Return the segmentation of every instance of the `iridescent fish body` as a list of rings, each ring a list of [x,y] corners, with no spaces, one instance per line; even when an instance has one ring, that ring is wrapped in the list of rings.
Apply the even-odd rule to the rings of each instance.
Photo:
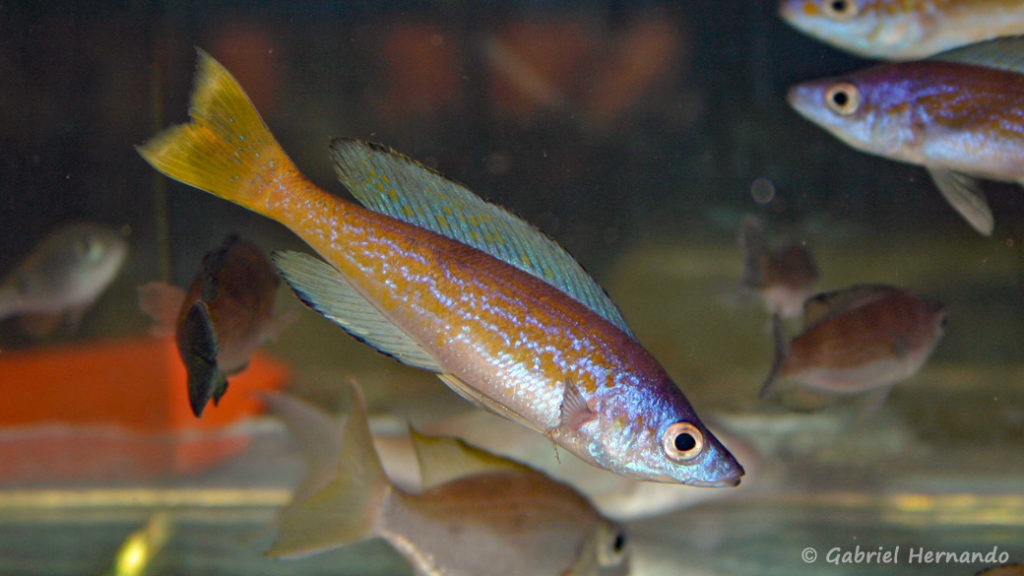
[[[777,314],[784,318],[796,316],[802,313],[804,300],[809,297],[818,278],[818,270],[811,252],[803,242],[791,242],[775,250],[770,246],[756,217],[749,216],[743,219],[739,240],[744,256],[744,266],[741,284],[745,289],[757,292],[762,298],[769,314]]]
[[[525,223],[442,176],[382,146],[351,140],[337,139],[330,145],[339,178],[365,207],[330,194],[305,179],[277,143],[235,79],[211,57],[202,53],[191,108],[192,123],[167,130],[139,149],[148,162],[164,174],[237,203],[286,225],[328,261],[290,252],[276,254],[275,264],[303,301],[362,340],[405,363],[437,373],[445,383],[467,399],[540,432],[582,459],[621,474],[651,480],[710,486],[737,485],[743,469],[698,418],[689,403],[658,362],[637,341],[608,297],[564,250]]]
[[[276,329],[273,308],[279,280],[274,268],[261,249],[251,242],[231,235],[216,249],[204,255],[201,267],[187,293],[179,288],[161,283],[150,283],[139,288],[140,308],[156,320],[155,334],[174,332],[179,353],[187,371],[190,404],[194,414],[199,418],[210,399],[216,404],[225,392],[228,384],[227,376],[238,373],[246,367],[252,354]]]
[[[75,324],[86,309],[94,303],[115,278],[125,259],[129,247],[119,232],[94,223],[82,222],[59,227],[46,237],[11,271],[0,282],[0,319],[21,315],[25,327],[33,334],[43,336],[56,327],[60,320],[66,316]]]
[[[779,5],[780,16],[795,28],[819,40],[863,57],[890,60],[908,60],[919,59],[961,46],[998,37],[1024,33],[1024,0],[782,0]]]
[[[787,99],[796,111],[857,150],[925,167],[946,199],[978,231],[989,236],[994,226],[993,216],[976,178],[1024,182],[1024,37],[997,39],[944,53],[928,60],[882,65],[842,76],[802,83],[790,89]]]
[[[283,395],[264,394],[264,400],[283,420],[306,452],[309,470],[291,502],[280,514],[278,536],[268,555],[286,558],[305,556],[376,537],[386,540],[423,576],[608,576],[629,574],[630,556],[626,532],[621,526],[605,518],[576,490],[524,465],[480,450],[451,437],[427,437],[411,431],[423,488],[412,493],[393,485],[375,451],[360,393],[353,386],[353,402],[342,427],[316,408]]]
[[[762,399],[772,393],[779,379],[789,379],[812,390],[835,394],[850,394],[882,389],[883,398],[892,384],[912,376],[923,366],[941,339],[946,319],[946,313],[943,305],[900,289],[884,285],[858,285],[849,288],[820,294],[806,301],[804,313],[805,330],[787,343],[777,316],[775,321],[776,355],[775,363],[761,390]]]

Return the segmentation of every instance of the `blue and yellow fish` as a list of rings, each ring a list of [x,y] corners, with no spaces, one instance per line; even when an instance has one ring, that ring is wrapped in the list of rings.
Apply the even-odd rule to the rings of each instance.
[[[1024,36],[993,40],[942,53],[926,60],[888,64],[845,75],[800,83],[789,90],[788,102],[800,114],[858,150],[926,168],[944,197],[980,234],[991,235],[995,220],[977,179],[987,179],[1024,183]]]
[[[201,52],[189,123],[165,130],[139,149],[149,164],[168,176],[241,205],[288,226],[328,262],[301,253],[279,252],[274,259],[283,276],[304,302],[367,343],[409,365],[434,372],[453,390],[475,403],[544,434],[559,445],[592,464],[635,478],[707,486],[738,485],[744,469],[701,421],[671,377],[635,337],[614,305],[599,287],[563,249],[530,226],[450,180],[383,146],[349,139],[335,139],[330,148],[338,176],[363,207],[325,191],[305,178],[280,147],[235,79],[212,58]]]

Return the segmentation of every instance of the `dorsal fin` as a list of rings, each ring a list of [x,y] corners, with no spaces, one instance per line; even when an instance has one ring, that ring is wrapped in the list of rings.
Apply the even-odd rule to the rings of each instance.
[[[330,146],[339,179],[362,205],[369,209],[417,225],[474,247],[544,280],[582,303],[628,334],[633,336],[621,313],[603,290],[563,248],[532,226],[500,207],[485,201],[463,186],[385,146],[352,139],[335,139]]]
[[[969,64],[1024,74],[1024,36],[1007,36],[952,49],[932,56],[928,59],[933,60]]]
[[[410,426],[409,432],[420,469],[423,489],[427,489],[462,477],[490,472],[507,471],[525,471],[530,469],[519,463],[470,445],[458,438],[423,435]]]
[[[825,318],[857,308],[895,291],[894,287],[882,284],[863,284],[833,291],[820,293],[806,300],[804,304],[804,328],[808,328]]]

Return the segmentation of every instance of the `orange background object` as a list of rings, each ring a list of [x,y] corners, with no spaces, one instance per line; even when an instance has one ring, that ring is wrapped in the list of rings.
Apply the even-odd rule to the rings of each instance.
[[[216,430],[262,410],[251,391],[281,388],[289,374],[285,365],[261,353],[254,354],[247,370],[230,378],[230,387],[217,406],[209,405],[200,420],[191,415],[187,394],[187,375],[171,336],[159,340],[148,336],[0,353],[0,453],[3,463],[0,477],[44,478],[87,478],[145,476],[168,472],[192,472],[241,451],[249,444],[247,435]]]

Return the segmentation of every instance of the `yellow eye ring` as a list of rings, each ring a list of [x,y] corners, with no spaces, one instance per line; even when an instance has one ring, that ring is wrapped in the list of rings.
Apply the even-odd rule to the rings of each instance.
[[[842,116],[848,116],[854,114],[859,108],[861,101],[861,94],[857,86],[849,82],[840,82],[828,88],[824,95],[825,104],[832,111]]]
[[[667,456],[674,461],[681,462],[693,460],[703,453],[705,445],[705,440],[702,431],[690,422],[680,421],[667,426],[662,436],[663,449]]]
[[[823,0],[821,4],[824,14],[836,20],[842,21],[851,19],[859,13],[859,6],[857,0]]]

